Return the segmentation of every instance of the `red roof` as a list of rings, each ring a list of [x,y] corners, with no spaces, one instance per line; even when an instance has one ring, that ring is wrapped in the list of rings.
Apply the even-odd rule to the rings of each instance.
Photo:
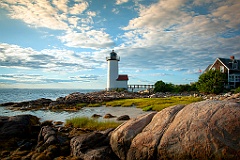
[[[117,79],[117,81],[125,81],[129,80],[128,77],[128,75],[119,75]]]

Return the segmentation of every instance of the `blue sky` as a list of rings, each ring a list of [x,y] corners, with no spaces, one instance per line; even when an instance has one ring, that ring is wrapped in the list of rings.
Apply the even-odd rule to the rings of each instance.
[[[112,0],[0,0],[0,88],[60,88],[105,89],[107,80],[107,65],[106,58],[113,49],[121,58],[119,69],[120,74],[129,74],[129,84],[153,84],[157,81],[161,80],[167,83],[180,84],[187,84],[197,81],[200,74],[199,70],[203,70],[218,57],[227,58],[234,54],[236,59],[240,59],[240,0],[235,0]]]

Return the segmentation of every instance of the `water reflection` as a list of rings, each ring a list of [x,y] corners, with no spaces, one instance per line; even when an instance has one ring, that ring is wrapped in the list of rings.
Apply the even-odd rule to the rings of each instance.
[[[114,116],[130,115],[130,118],[134,118],[140,115],[146,114],[148,112],[145,112],[140,109],[133,107],[107,107],[103,106],[101,107],[86,107],[76,112],[70,112],[64,111],[58,112],[54,112],[47,110],[27,111],[16,111],[10,110],[4,107],[0,107],[0,115],[3,116],[10,116],[26,114],[30,114],[36,116],[40,118],[40,121],[50,120],[57,121],[61,121],[65,122],[65,120],[72,117],[81,116],[91,117],[93,114],[97,114],[103,116],[108,113],[112,114]],[[100,118],[100,120],[103,120],[103,118]]]

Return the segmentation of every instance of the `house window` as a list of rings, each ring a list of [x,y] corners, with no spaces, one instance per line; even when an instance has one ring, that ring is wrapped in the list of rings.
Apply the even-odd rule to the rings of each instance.
[[[229,75],[229,82],[234,82],[234,75]]]
[[[215,70],[217,68],[213,67],[212,66],[212,70]]]
[[[236,60],[232,62],[232,69],[238,69],[238,62]]]
[[[236,76],[235,77],[235,82],[240,82],[240,76],[238,75]]]
[[[240,82],[240,75],[229,75],[229,82]]]
[[[223,73],[224,73],[224,66],[220,66],[220,72]]]

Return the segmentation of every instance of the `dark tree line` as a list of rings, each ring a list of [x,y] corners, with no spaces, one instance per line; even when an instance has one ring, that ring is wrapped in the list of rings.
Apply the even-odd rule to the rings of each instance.
[[[194,83],[189,85],[190,84],[179,85],[175,85],[171,83],[166,83],[161,80],[156,82],[155,85],[154,92],[172,92],[177,93],[184,92],[197,91],[203,93],[212,93],[217,94],[223,92],[225,88],[224,89],[224,85],[227,81],[227,77],[226,74],[224,74],[217,70],[211,70],[205,73],[204,73],[199,77],[198,82]]]
[[[170,92],[179,93],[184,92],[197,91],[196,85],[195,83],[190,85],[189,84],[179,85],[175,85],[171,83],[166,83],[160,80],[161,81],[157,81],[155,84],[154,92]]]

